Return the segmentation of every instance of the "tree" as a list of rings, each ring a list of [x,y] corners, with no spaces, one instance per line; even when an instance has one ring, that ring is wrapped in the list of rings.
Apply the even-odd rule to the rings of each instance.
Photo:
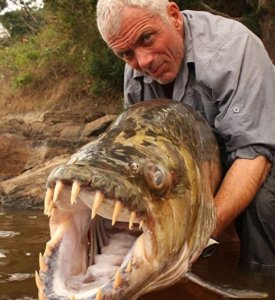
[[[7,7],[7,1],[5,0],[0,0],[0,11],[1,11],[5,8]]]
[[[3,25],[9,32],[12,38],[28,34],[36,34],[43,23],[43,19],[38,15],[40,14],[36,12],[38,8],[35,0],[11,0],[9,1],[18,7],[18,10],[10,11],[6,12],[5,14],[0,16],[0,21]],[[0,9],[7,7],[7,1],[0,0]]]
[[[61,31],[70,36],[70,40],[78,56],[78,61],[82,56],[82,63],[78,66],[82,68],[82,72],[87,74],[93,78],[93,92],[101,92],[111,87],[121,91],[122,87],[124,63],[116,58],[101,38],[97,29],[95,13],[97,1],[93,0],[46,0],[45,5],[46,9],[50,10],[55,17],[55,21],[58,25]]]

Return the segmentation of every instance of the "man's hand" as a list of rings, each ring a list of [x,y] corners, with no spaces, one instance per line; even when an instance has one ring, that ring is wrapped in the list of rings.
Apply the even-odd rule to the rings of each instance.
[[[217,238],[230,223],[248,206],[255,196],[260,187],[268,175],[271,165],[265,156],[258,156],[254,159],[236,159],[228,171],[214,199],[217,210],[217,223],[216,228],[213,234],[213,238]]]

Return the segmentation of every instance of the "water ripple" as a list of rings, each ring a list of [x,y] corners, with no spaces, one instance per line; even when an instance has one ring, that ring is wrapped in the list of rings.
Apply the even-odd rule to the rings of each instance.
[[[19,233],[21,232],[7,231],[0,230],[0,238],[12,238],[21,234]]]
[[[13,281],[23,281],[30,278],[34,277],[34,275],[33,274],[25,273],[13,273],[15,274],[10,274],[8,280],[8,281],[12,282]]]

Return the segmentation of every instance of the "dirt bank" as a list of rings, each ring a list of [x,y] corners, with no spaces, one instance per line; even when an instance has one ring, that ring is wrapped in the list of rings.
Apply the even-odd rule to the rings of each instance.
[[[121,102],[122,96],[118,93],[105,91],[105,95],[97,96],[89,94],[89,83],[82,88],[76,87],[74,90],[75,78],[64,77],[58,80],[51,80],[38,83],[34,86],[30,86],[20,90],[12,90],[8,77],[1,80],[3,88],[0,94],[1,109],[0,114],[0,159],[1,163],[0,178],[0,204],[5,207],[30,207],[34,208],[42,207],[44,198],[44,184],[51,169],[67,160],[72,153],[106,129],[114,118],[122,109]]]

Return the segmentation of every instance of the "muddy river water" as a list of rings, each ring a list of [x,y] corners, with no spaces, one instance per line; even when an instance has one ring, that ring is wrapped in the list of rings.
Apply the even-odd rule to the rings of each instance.
[[[48,220],[40,211],[0,211],[0,300],[15,299],[26,300],[37,299],[37,290],[34,281],[34,271],[38,269],[38,253],[44,251],[45,243],[49,239]],[[264,277],[254,273],[248,273],[240,270],[237,263],[238,259],[238,246],[237,242],[223,243],[215,255],[206,259],[200,259],[193,265],[193,271],[201,277],[216,284],[230,286],[240,289],[251,289],[259,291],[265,291],[269,293],[268,300],[275,300],[275,277]],[[179,299],[184,300],[208,300],[221,299],[206,290],[185,282],[180,283],[168,289],[155,293],[144,296],[142,300],[175,300]]]

